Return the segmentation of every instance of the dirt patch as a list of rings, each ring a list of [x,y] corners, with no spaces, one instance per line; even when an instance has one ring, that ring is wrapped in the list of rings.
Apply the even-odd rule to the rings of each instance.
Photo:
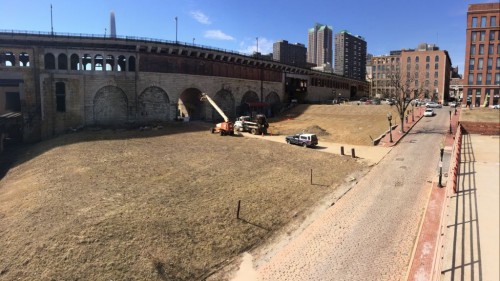
[[[168,126],[156,131],[84,131],[63,136],[31,146],[20,155],[14,167],[10,169],[0,183],[0,280],[66,280],[71,279],[104,280],[194,280],[204,277],[245,251],[261,244],[287,226],[306,217],[319,202],[334,191],[352,172],[365,168],[362,164],[353,159],[268,141],[239,137],[222,137],[208,133],[208,124],[194,123]],[[241,200],[240,220],[236,219],[237,200]],[[310,168],[314,173],[314,184],[310,185]]]
[[[372,141],[388,130],[389,126],[386,113],[391,112],[393,116],[397,116],[396,108],[388,105],[357,105],[299,105],[285,113],[283,117],[275,118],[271,119],[269,132],[273,134],[284,135],[288,135],[305,132],[314,133],[320,135],[320,141],[323,140],[330,142],[351,144],[358,145],[372,145]],[[400,121],[394,117],[392,123],[397,125]]]
[[[496,123],[500,122],[500,110],[496,109],[487,108],[483,108],[465,109],[465,108],[461,110],[460,117],[460,122],[464,121],[465,122],[496,122]]]

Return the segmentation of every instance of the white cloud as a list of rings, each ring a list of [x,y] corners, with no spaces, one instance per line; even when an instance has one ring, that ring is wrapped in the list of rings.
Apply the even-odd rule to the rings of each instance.
[[[244,41],[240,42],[240,48],[239,52],[248,54],[252,54],[257,51],[261,53],[262,54],[267,54],[272,53],[273,49],[273,40],[268,39],[263,37],[259,37],[258,40],[258,51],[257,49],[257,40],[256,38],[250,39],[245,39]]]
[[[209,30],[204,33],[204,37],[207,38],[221,40],[233,40],[235,39],[231,36],[226,34],[220,30]]]
[[[204,13],[200,11],[193,11],[190,13],[192,17],[200,23],[207,25],[210,25],[211,23],[210,19]]]

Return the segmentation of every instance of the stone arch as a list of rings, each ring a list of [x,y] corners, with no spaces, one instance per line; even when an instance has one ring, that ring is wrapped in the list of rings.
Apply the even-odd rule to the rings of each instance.
[[[106,71],[113,71],[115,70],[114,66],[115,64],[115,60],[113,55],[107,55],[106,60],[106,65],[105,67]]]
[[[12,66],[10,67],[16,66],[16,61],[15,54],[12,52],[8,51],[3,53],[0,55],[0,65],[7,66]]]
[[[130,56],[129,59],[129,64],[128,71],[135,71],[136,69],[136,60],[134,56]]]
[[[276,92],[272,92],[268,94],[265,99],[265,102],[270,104],[270,109],[269,107],[270,112],[268,112],[268,116],[271,117],[275,116],[279,113],[280,113],[282,108],[282,104],[279,96]]]
[[[251,115],[250,108],[248,104],[246,103],[251,102],[258,102],[260,101],[258,96],[257,93],[256,93],[252,91],[247,91],[242,97],[239,109],[240,115]]]
[[[139,95],[138,100],[138,105],[139,119],[142,121],[166,121],[170,120],[170,103],[168,95],[164,90],[156,86],[152,86],[147,88]]]
[[[93,106],[94,120],[96,124],[103,125],[116,125],[125,123],[127,121],[128,113],[128,99],[126,95],[123,90],[115,86],[105,86],[97,91],[94,97]]]
[[[94,57],[94,70],[96,71],[100,71],[104,70],[104,60],[102,55],[100,54],[96,54]]]
[[[20,66],[23,67],[29,67],[30,65],[30,61],[29,54],[25,52],[23,52],[19,54],[19,58]]]
[[[118,55],[117,67],[117,71],[126,71],[126,67],[127,63],[125,56],[121,55],[119,57]]]
[[[45,69],[50,70],[54,70],[55,68],[55,57],[52,53],[48,53],[44,55],[44,63]]]
[[[177,106],[177,110],[178,112],[177,116],[184,117],[188,117],[192,120],[202,120],[206,118],[203,111],[203,104],[201,100],[201,93],[202,93],[199,89],[195,88],[189,88],[184,90],[180,96]]]
[[[234,97],[230,91],[226,90],[221,90],[216,93],[216,94],[213,99],[215,102],[221,109],[224,113],[230,120],[234,120],[236,118],[235,101]],[[211,117],[212,121],[217,122],[221,122],[223,121],[223,117],[211,106]]]
[[[70,69],[73,70],[80,70],[81,68],[81,66],[79,60],[79,56],[76,54],[72,54],[70,58]]]
[[[84,54],[82,57],[82,69],[85,70],[92,70],[92,58],[90,54]]]
[[[63,53],[62,53],[58,55],[58,69],[61,70],[67,70],[68,68],[68,64],[67,55]]]

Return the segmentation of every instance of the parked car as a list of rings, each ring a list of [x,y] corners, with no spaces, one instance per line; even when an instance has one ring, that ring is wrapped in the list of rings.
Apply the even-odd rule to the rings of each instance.
[[[441,108],[442,106],[442,105],[435,102],[427,102],[426,105],[427,108]]]
[[[491,108],[494,109],[500,109],[500,105],[498,104],[494,105],[492,105]]]
[[[435,114],[433,109],[431,108],[426,108],[425,112],[424,113],[424,117],[431,117],[435,115],[433,114]]]
[[[318,139],[316,135],[314,134],[296,134],[291,136],[287,136],[285,139],[288,144],[293,144],[300,145],[304,147],[313,147],[317,145],[318,145]]]
[[[365,97],[363,97],[358,100],[361,102],[366,102],[368,99]]]

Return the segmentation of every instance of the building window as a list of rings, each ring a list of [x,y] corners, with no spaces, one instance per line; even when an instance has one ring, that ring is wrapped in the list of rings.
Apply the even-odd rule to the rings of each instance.
[[[496,25],[496,16],[491,16],[490,19],[490,27],[495,27]]]
[[[428,79],[429,79],[429,72],[428,70],[425,74],[425,78]]]
[[[494,41],[496,36],[496,32],[494,31],[490,31],[489,35],[489,39],[490,41]]]
[[[471,34],[471,42],[476,42],[477,38],[477,33],[476,31],[472,31]]]
[[[497,44],[497,54],[500,55],[500,44]],[[500,32],[499,33],[500,35]],[[499,39],[500,41],[500,38]]]
[[[495,76],[495,85],[500,85],[500,73],[496,73]]]
[[[411,63],[411,58],[409,56],[407,59],[407,63]]]
[[[417,64],[419,61],[419,56],[416,56],[415,61]]]
[[[49,53],[48,53],[44,55],[44,61],[45,69],[50,70],[54,70],[55,68],[55,58],[53,54]]]
[[[476,50],[476,46],[475,45],[471,45],[470,48],[470,55],[473,56],[475,55]]]
[[[496,69],[499,70],[500,70],[500,57],[496,59]]]
[[[479,58],[478,61],[478,68],[476,69],[481,70],[483,69],[483,58]]]
[[[437,70],[439,68],[439,64],[437,63],[435,63],[435,69]]]
[[[434,74],[434,78],[438,78],[438,73],[437,70]]]
[[[478,55],[483,55],[484,53],[484,44],[480,44],[479,46]]]
[[[437,54],[435,57],[435,62],[439,62],[439,57]]]
[[[487,17],[486,16],[482,16],[481,19],[481,23],[480,27],[486,27],[486,19]]]
[[[419,80],[415,80],[415,87],[418,87],[419,85]]]
[[[491,80],[492,76],[491,73],[487,73],[489,74],[486,74],[486,85],[491,85]]]
[[[430,62],[430,56],[426,56],[426,62]],[[475,33],[474,31],[473,33]],[[473,42],[474,42],[474,41],[473,40]]]
[[[472,85],[473,83],[473,74],[469,74],[468,77],[468,85]]]
[[[488,55],[493,55],[494,53],[494,44],[489,44],[488,47]]]
[[[434,87],[437,87],[438,85],[438,81],[436,80],[434,80]]]
[[[429,70],[430,66],[427,62],[426,66],[426,70]]]
[[[493,62],[492,58],[488,58],[487,61],[487,69],[490,70],[492,69],[492,60]]]
[[[429,85],[429,80],[426,80],[425,83],[425,87],[428,87]]]
[[[475,28],[476,26],[477,28],[477,17],[474,17],[472,18],[471,27]]]
[[[21,111],[21,107],[20,96],[18,92],[6,92],[5,95],[5,110],[8,111],[19,112]]]
[[[64,112],[66,111],[65,102],[65,84],[62,82],[56,82],[56,94],[55,92],[56,98],[56,108],[57,112]]]
[[[475,63],[475,59],[473,58],[472,57],[469,61],[469,70],[474,70]]]
[[[482,74],[480,73],[478,73],[476,79],[476,85],[482,85]]]
[[[480,31],[479,41],[484,41],[485,39],[486,32],[484,31]]]

